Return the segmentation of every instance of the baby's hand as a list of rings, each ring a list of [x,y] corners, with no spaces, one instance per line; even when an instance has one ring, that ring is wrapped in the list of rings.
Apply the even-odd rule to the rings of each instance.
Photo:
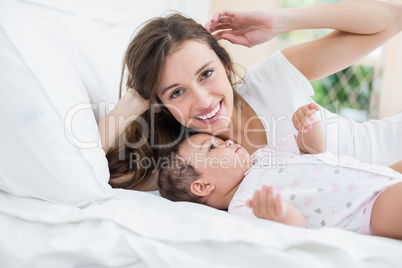
[[[253,209],[253,213],[254,213],[256,217],[274,221],[279,222],[285,217],[287,211],[286,206],[281,197],[279,193],[275,196],[274,191],[272,186],[263,186],[261,190],[256,190],[252,200],[247,200],[246,205]]]
[[[314,113],[319,110],[319,106],[315,103],[310,103],[299,108],[294,114],[292,118],[292,121],[297,131],[301,132],[306,133],[312,129],[312,125],[310,124],[314,123],[315,119]]]

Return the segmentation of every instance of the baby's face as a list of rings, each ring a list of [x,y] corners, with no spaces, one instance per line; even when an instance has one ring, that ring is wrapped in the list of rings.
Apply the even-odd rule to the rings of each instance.
[[[180,148],[179,155],[184,158],[185,161],[193,166],[197,172],[201,174],[201,178],[207,179],[212,183],[216,185],[216,189],[222,194],[226,194],[235,188],[242,180],[246,171],[253,165],[250,155],[244,148],[230,140],[224,141],[219,138],[206,134],[197,134],[192,136],[184,142]]]

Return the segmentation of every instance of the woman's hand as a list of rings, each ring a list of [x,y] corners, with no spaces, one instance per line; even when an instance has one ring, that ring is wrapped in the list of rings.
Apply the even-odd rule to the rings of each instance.
[[[102,148],[104,149],[105,153],[107,153],[116,140],[125,129],[127,124],[131,122],[143,113],[148,110],[150,106],[150,102],[148,100],[144,100],[138,93],[138,92],[132,89],[128,89],[126,93],[123,96],[118,102],[113,110],[109,113],[99,122],[98,127],[100,135]]]
[[[214,37],[218,40],[224,39],[230,41],[231,43],[238,44],[250,47],[266,42],[279,34],[277,24],[277,13],[273,12],[261,12],[257,11],[251,12],[240,12],[224,10],[215,13],[211,21],[206,24],[205,27],[210,33],[213,33]]]
[[[148,110],[150,107],[150,101],[142,98],[137,91],[131,88],[129,88],[126,94],[129,94],[130,96],[131,106],[132,104],[135,108],[136,106],[136,111],[132,114],[141,114]]]
[[[293,114],[292,121],[294,126],[298,132],[301,132],[306,133],[312,129],[312,125],[315,121],[316,120],[314,114],[317,111],[319,111],[319,106],[315,103],[311,103],[301,107]]]

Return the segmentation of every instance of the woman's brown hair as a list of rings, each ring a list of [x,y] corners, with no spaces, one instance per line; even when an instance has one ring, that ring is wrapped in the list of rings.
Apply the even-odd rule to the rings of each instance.
[[[178,49],[187,41],[193,40],[202,42],[210,47],[216,54],[225,68],[231,70],[231,74],[228,78],[234,89],[236,74],[229,54],[205,28],[193,20],[182,15],[177,13],[162,17],[155,18],[147,22],[135,36],[127,48],[123,64],[120,88],[121,92],[126,67],[128,72],[126,87],[135,89],[141,97],[154,103],[160,103],[156,95],[156,89],[159,83],[166,56]],[[187,133],[188,129],[181,125],[164,106],[161,112],[155,113],[150,109],[140,116],[140,120],[136,120],[128,124],[122,136],[116,141],[115,146],[111,148],[107,154],[107,158],[109,162],[110,178],[109,184],[113,187],[135,189],[145,184],[151,174],[157,170],[162,158],[167,157],[171,151],[174,142],[182,135]],[[128,175],[126,180],[120,180],[122,175]],[[140,142],[141,146],[131,146]]]

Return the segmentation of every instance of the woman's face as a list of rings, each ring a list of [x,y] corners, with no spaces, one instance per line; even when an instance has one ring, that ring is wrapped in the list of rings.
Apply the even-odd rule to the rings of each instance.
[[[165,60],[161,77],[161,81],[157,89],[157,96],[169,110],[179,123],[193,129],[216,135],[221,132],[226,131],[229,127],[233,110],[233,91],[229,81],[227,71],[214,51],[207,45],[199,41],[187,41],[176,51],[168,55]]]

